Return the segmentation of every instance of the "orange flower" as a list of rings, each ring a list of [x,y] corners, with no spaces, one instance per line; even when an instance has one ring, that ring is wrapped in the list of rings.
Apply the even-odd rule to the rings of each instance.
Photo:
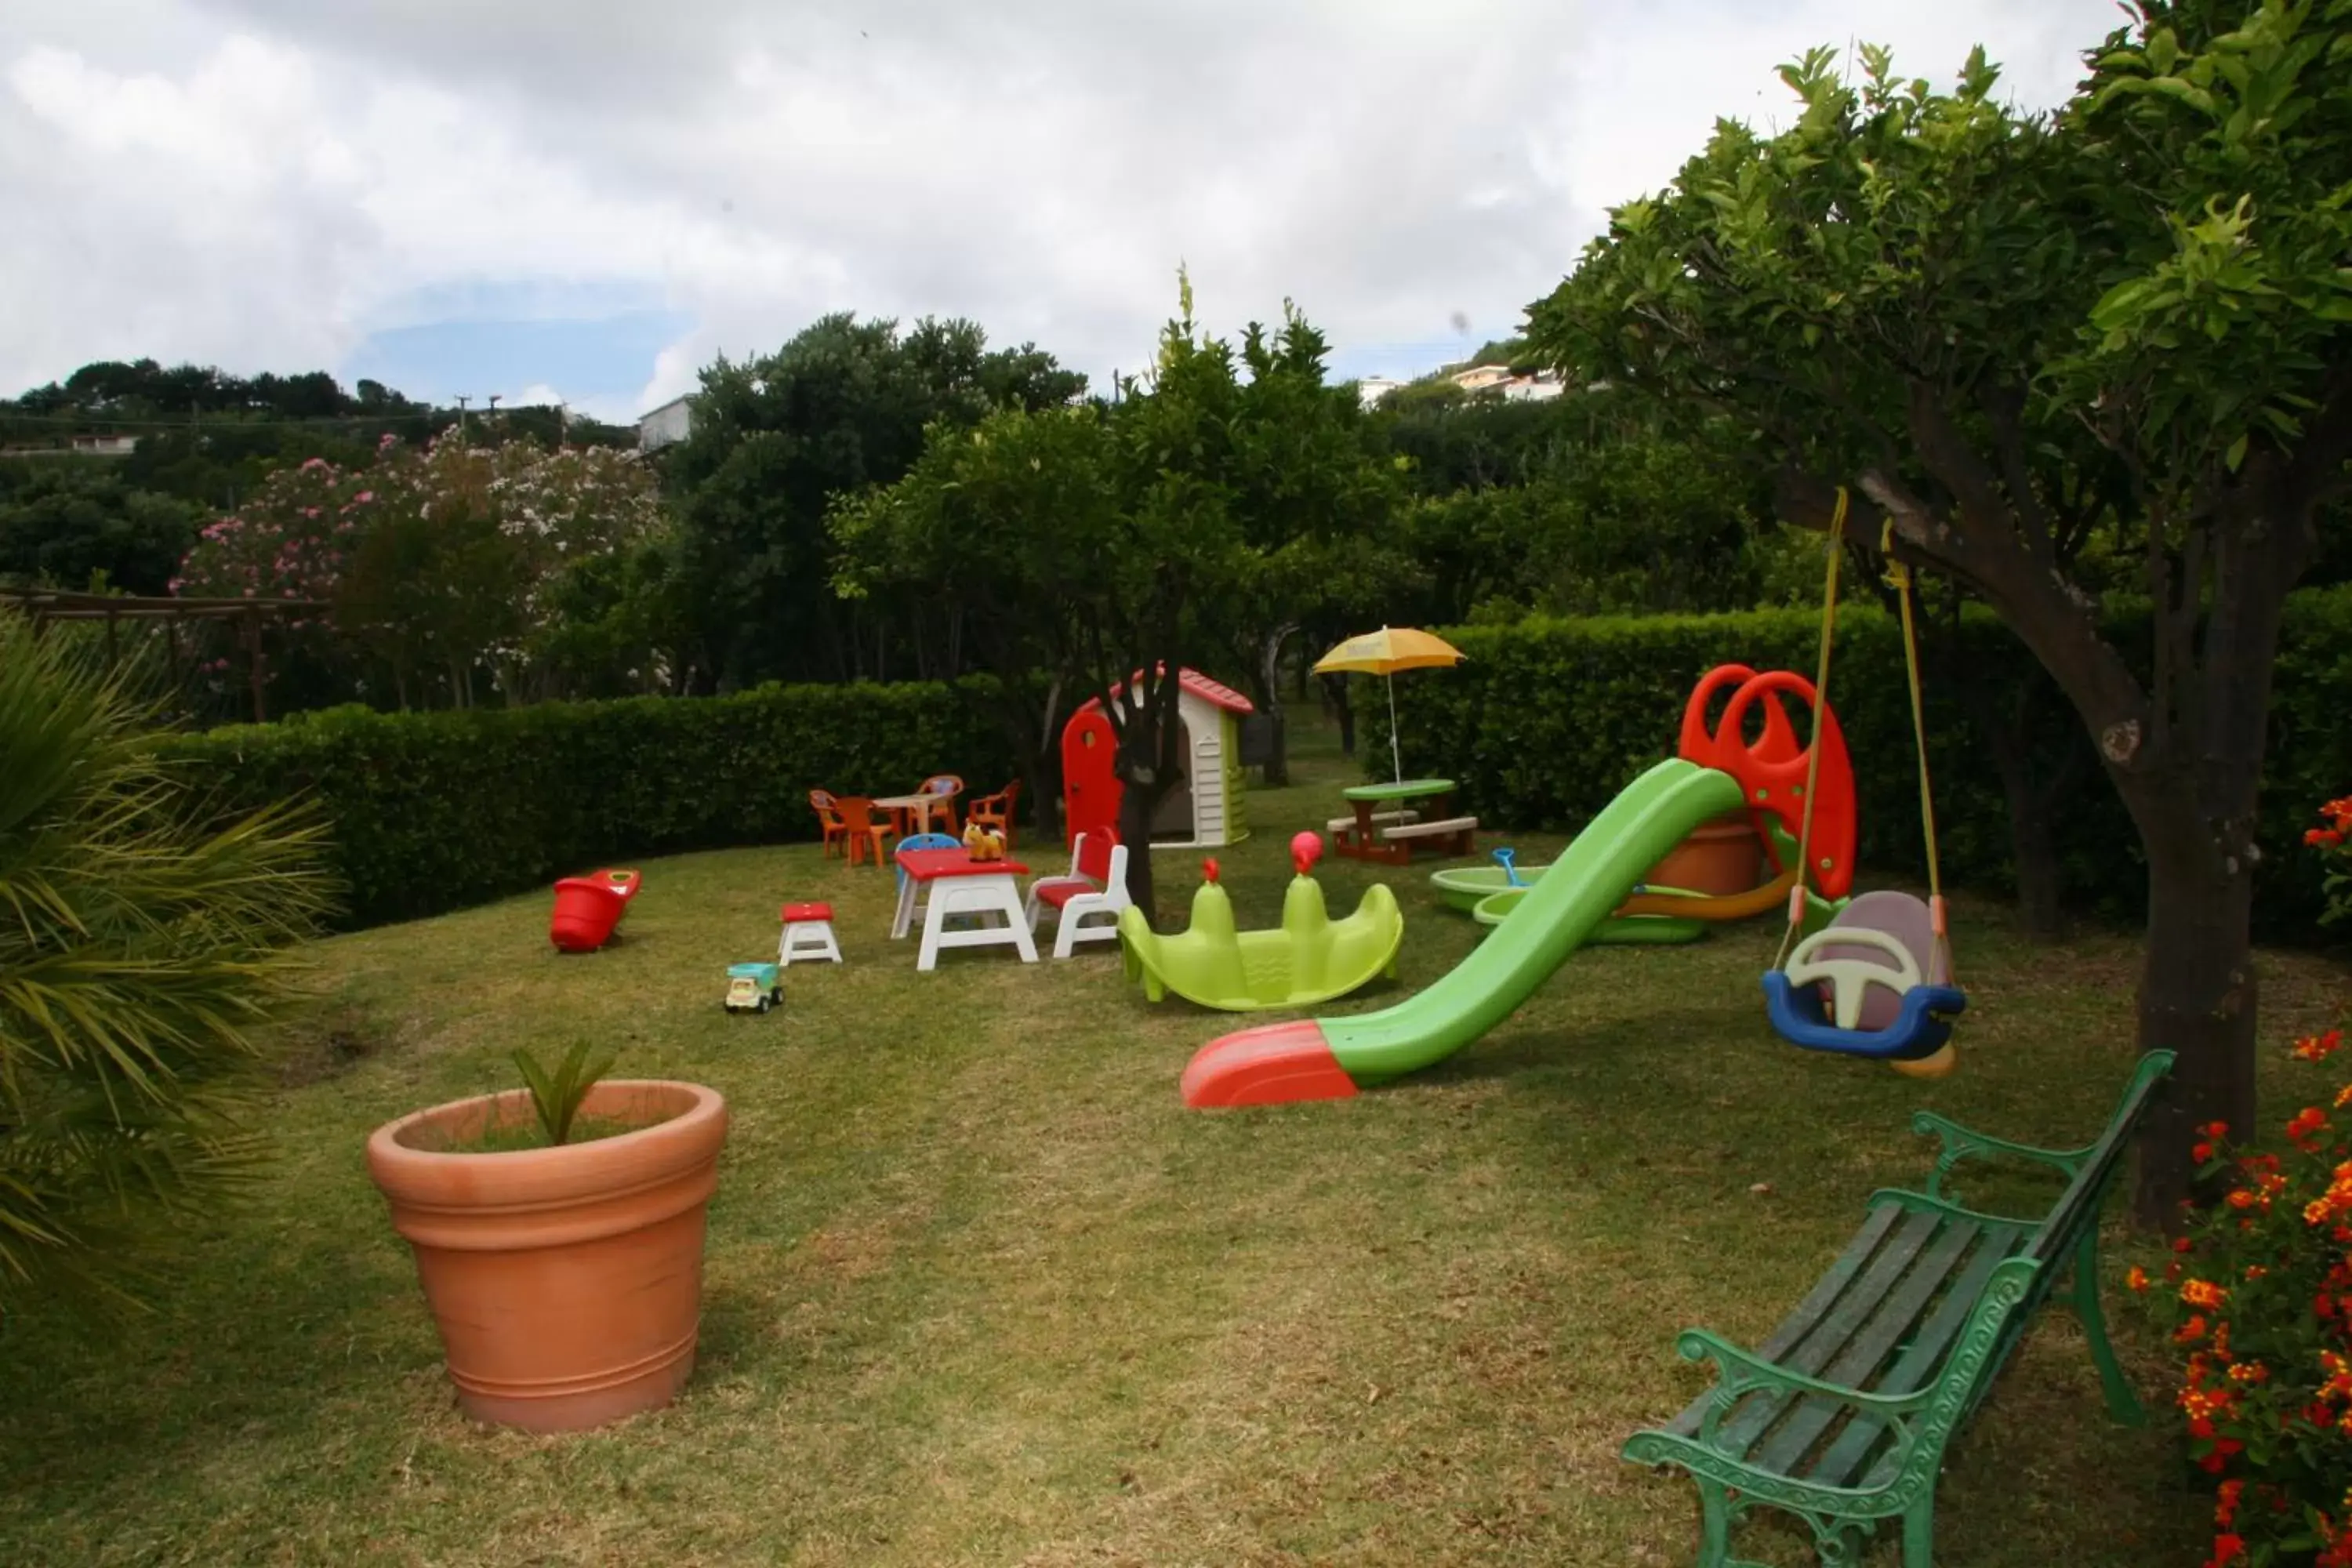
[[[2136,1265],[2128,1270],[2126,1281],[2126,1287],[2133,1291],[2141,1292],[2147,1289],[2150,1282],[2149,1278],[2143,1268]]]
[[[2174,1335],[2175,1342],[2187,1344],[2203,1337],[2208,1330],[2208,1320],[2201,1314],[2193,1314]]]
[[[2293,1054],[2302,1059],[2313,1062],[2324,1060],[2342,1047],[2344,1031],[2337,1027],[2319,1035],[2297,1039],[2293,1048]]]
[[[2192,1278],[2182,1286],[2179,1294],[2181,1301],[2192,1307],[2204,1308],[2219,1308],[2227,1300],[2227,1292],[2219,1286],[2201,1279]]]
[[[2327,1126],[2326,1116],[2316,1107],[2306,1107],[2289,1121],[2285,1129],[2286,1136],[2300,1144],[2313,1139]]]
[[[2304,840],[2307,847],[2334,847],[2341,845],[2345,838],[2345,833],[2333,829],[2313,828],[2306,830]]]
[[[2233,1531],[2226,1531],[2215,1536],[2213,1554],[2201,1568],[2225,1568],[2244,1554],[2245,1543],[2242,1536]]]

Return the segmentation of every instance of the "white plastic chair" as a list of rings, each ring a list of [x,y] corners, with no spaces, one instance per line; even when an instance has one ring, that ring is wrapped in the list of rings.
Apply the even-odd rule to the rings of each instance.
[[[1059,911],[1053,957],[1069,958],[1076,942],[1117,941],[1119,912],[1131,905],[1126,884],[1128,847],[1118,841],[1116,833],[1081,834],[1074,846],[1070,868],[1066,875],[1040,878],[1028,889],[1024,915],[1034,931],[1045,905]]]

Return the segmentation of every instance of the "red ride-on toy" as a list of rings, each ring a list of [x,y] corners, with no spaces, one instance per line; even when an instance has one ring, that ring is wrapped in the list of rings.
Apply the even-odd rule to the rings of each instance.
[[[608,942],[639,888],[641,875],[635,869],[607,869],[585,876],[561,879],[554,885],[555,900],[549,937],[558,950],[570,952],[593,952]]]

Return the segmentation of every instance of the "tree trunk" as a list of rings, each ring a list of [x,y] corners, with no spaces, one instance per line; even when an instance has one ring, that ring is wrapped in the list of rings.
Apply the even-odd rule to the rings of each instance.
[[[1062,826],[1057,720],[1062,682],[1058,676],[1050,683],[1041,709],[1032,710],[1018,689],[1018,679],[1007,677],[1000,680],[1002,723],[1013,743],[1024,791],[1034,804],[1034,837],[1041,844],[1059,846],[1066,842]]]
[[[2134,1209],[2143,1222],[2178,1230],[2183,1204],[2192,1196],[2194,1162],[2189,1157],[2197,1125],[2221,1119],[2241,1136],[2252,1134],[2255,1118],[2255,1039],[2258,986],[2251,945],[2252,868],[2218,854],[2211,836],[2191,810],[2176,810],[2159,824],[2136,809],[2149,854],[2149,915],[2137,1012],[2140,1048],[2165,1048],[2178,1053],[2171,1083],[2143,1127]]]
[[[1282,704],[1279,679],[1282,650],[1288,637],[1298,628],[1294,625],[1284,625],[1266,634],[1261,645],[1260,671],[1265,701],[1265,714],[1271,729],[1272,749],[1264,768],[1264,782],[1271,788],[1288,784],[1284,730],[1285,715]]]
[[[1150,847],[1152,820],[1168,790],[1164,783],[1143,785],[1129,781],[1122,791],[1118,825],[1120,842],[1128,847],[1126,885],[1129,899],[1153,931],[1159,930],[1156,905],[1156,889]]]
[[[2021,780],[2013,786],[2004,774],[2003,784],[2009,805],[2012,853],[2015,864],[2017,914],[2024,933],[2035,939],[2051,940],[2063,936],[2066,928],[2063,904],[2064,877],[2054,832],[2053,803],[2028,781]]]
[[[2032,693],[2021,691],[2007,715],[1981,685],[1981,677],[1963,673],[1956,682],[2001,784],[2009,817],[2019,920],[2026,935],[2053,940],[2065,931],[2063,870],[2054,829],[2056,809],[2066,789],[2080,776],[2083,752],[2072,749],[2050,778],[2036,779],[2032,742],[2042,731],[2029,729]],[[2075,736],[2068,733],[2059,743],[2073,747]]]
[[[1152,824],[1161,801],[1184,776],[1185,751],[1178,709],[1180,660],[1144,661],[1139,668],[1165,669],[1140,705],[1131,706],[1132,689],[1112,704],[1118,733],[1117,765],[1123,784],[1118,826],[1120,840],[1129,848],[1127,883],[1129,898],[1152,930],[1159,931],[1150,847]]]
[[[1343,756],[1353,759],[1356,750],[1355,720],[1349,700],[1346,676],[1328,676],[1323,678],[1322,687],[1328,706],[1338,721],[1340,733],[1340,747]]]

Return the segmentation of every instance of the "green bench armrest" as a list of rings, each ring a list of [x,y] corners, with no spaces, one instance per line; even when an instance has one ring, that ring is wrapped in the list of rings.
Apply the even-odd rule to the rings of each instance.
[[[1712,1361],[1717,1368],[1717,1402],[1700,1428],[1702,1439],[1710,1436],[1717,1418],[1746,1394],[1755,1390],[1816,1394],[1891,1420],[1922,1408],[1934,1394],[1934,1386],[1902,1395],[1874,1394],[1789,1369],[1702,1328],[1685,1331],[1677,1339],[1677,1352],[1688,1362]]]
[[[2071,1179],[2097,1147],[2097,1142],[2074,1150],[2053,1150],[2011,1141],[1974,1131],[1934,1111],[1915,1112],[1910,1125],[1916,1134],[1938,1137],[1942,1144],[1924,1190],[1929,1196],[1941,1196],[1945,1181],[1964,1160],[2008,1158],[2044,1165]]]
[[[1928,1192],[1923,1193],[1899,1188],[1878,1188],[1870,1194],[1866,1207],[1887,1202],[1911,1212],[1931,1212],[1957,1219],[1974,1221],[1982,1226],[2015,1227],[2031,1235],[2039,1233],[2048,1222],[2048,1216],[2020,1216],[1997,1215],[1968,1208],[1950,1199]]]

